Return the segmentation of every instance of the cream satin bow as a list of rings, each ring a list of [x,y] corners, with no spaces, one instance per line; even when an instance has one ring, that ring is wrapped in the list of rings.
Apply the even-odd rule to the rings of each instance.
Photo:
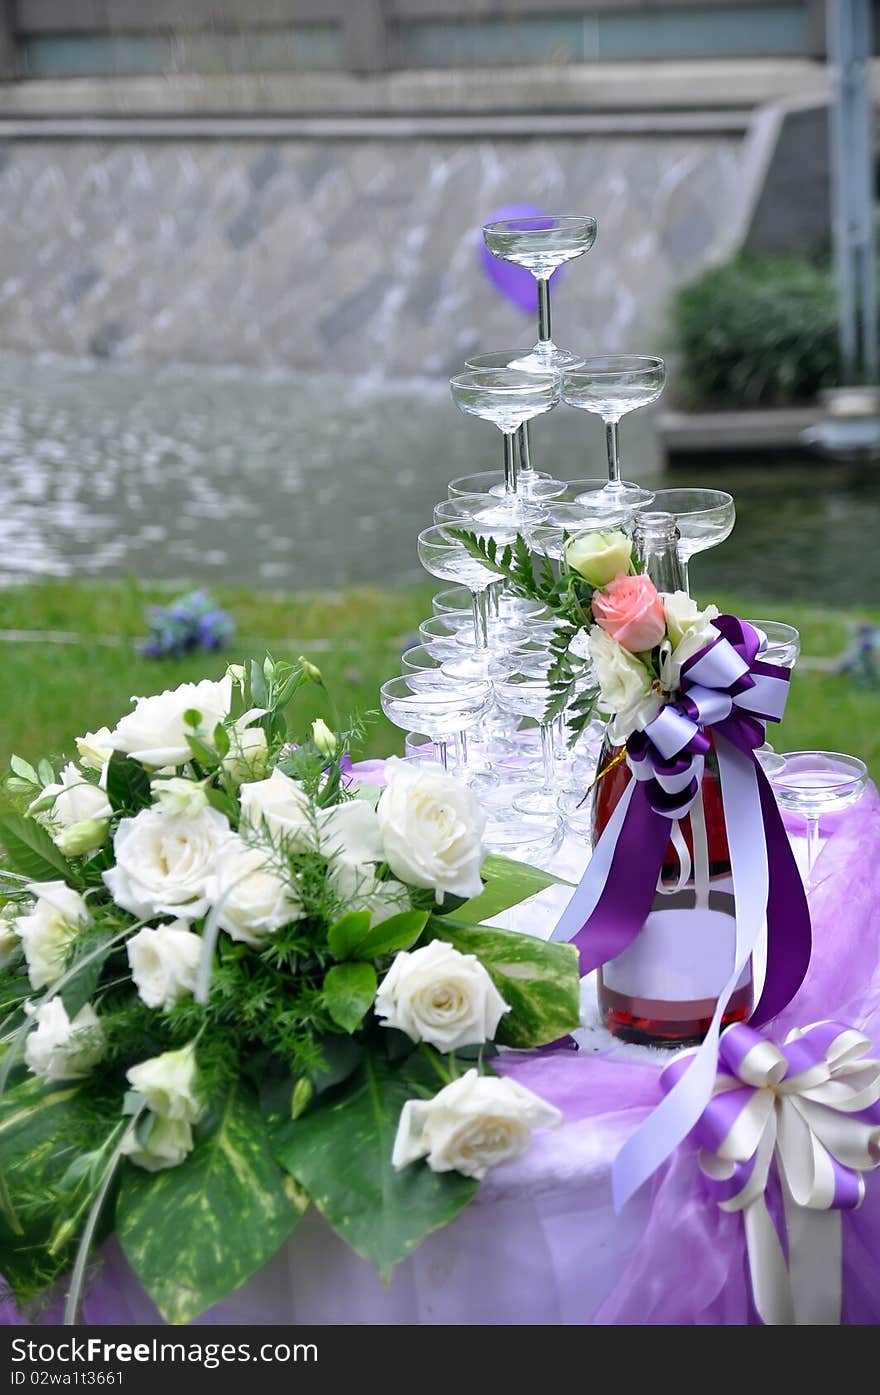
[[[834,1324],[840,1321],[842,1290],[842,1211],[859,1208],[865,1196],[864,1174],[880,1165],[880,1062],[866,1056],[873,1043],[859,1031],[836,1022],[822,1022],[791,1032],[781,1048],[745,1024],[735,1024],[722,1035],[714,1093],[694,1131],[701,1148],[698,1160],[711,1196],[723,1210],[743,1213],[753,1295],[758,1314],[766,1324]],[[788,1246],[788,1261],[766,1202],[767,1182],[775,1162],[782,1190]],[[673,1060],[660,1077],[667,1092],[687,1068],[689,1052]]]

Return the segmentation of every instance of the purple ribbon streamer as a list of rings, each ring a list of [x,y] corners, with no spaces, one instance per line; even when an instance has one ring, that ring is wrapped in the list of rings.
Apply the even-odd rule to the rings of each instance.
[[[757,659],[760,641],[754,627],[727,614],[712,621],[720,636],[682,666],[683,702],[667,705],[643,733],[634,734],[628,742],[636,787],[632,790],[622,823],[615,819],[604,831],[580,884],[552,937],[572,941],[578,949],[582,974],[618,956],[638,935],[651,909],[669,835],[669,820],[686,812],[687,796],[665,790],[662,782],[686,750],[696,762],[709,744],[699,718],[701,692],[708,691],[704,704],[719,712],[719,696],[730,698],[727,713],[713,728],[749,760],[754,770],[758,809],[729,808],[726,815],[743,819],[759,815],[763,826],[767,859],[767,969],[762,994],[751,1020],[758,1024],[766,1022],[790,1002],[805,978],[811,951],[810,917],[805,892],[775,799],[753,750],[764,741],[766,720],[780,721],[787,696],[788,672]],[[652,1172],[680,1141],[671,1122],[662,1147],[652,1147]],[[697,1096],[681,1106],[684,1131],[685,1115],[700,1107]],[[579,907],[590,907],[583,919]]]

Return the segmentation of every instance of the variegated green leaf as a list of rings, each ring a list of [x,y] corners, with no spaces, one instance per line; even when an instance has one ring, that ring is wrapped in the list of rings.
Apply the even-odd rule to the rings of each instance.
[[[457,919],[473,924],[485,921],[516,905],[552,885],[567,884],[564,880],[528,864],[517,862],[499,855],[490,855],[484,862],[481,873],[485,883],[483,890],[479,895],[460,905],[454,912]]]
[[[23,1299],[64,1272],[72,1258],[75,1234],[58,1254],[49,1254],[48,1247],[57,1223],[69,1209],[65,1176],[74,1158],[102,1144],[114,1121],[86,1105],[81,1082],[63,1082],[49,1086],[32,1076],[6,1092],[0,1102],[0,1174],[8,1208],[0,1214],[0,1270],[15,1294]]]
[[[433,917],[428,930],[432,937],[446,940],[463,953],[476,955],[486,967],[499,991],[512,1010],[502,1019],[497,1036],[498,1042],[515,1047],[532,1047],[553,1041],[575,1029],[579,1023],[579,972],[577,951],[574,945],[543,941],[529,935],[485,927],[466,927],[449,918]]]
[[[179,1166],[151,1174],[130,1164],[125,1166],[116,1211],[117,1232],[132,1268],[168,1323],[186,1324],[237,1288],[270,1259],[291,1232],[304,1206],[278,1167],[270,1150],[266,1129],[255,1102],[240,1084],[231,1089],[216,1127]]]
[[[339,1088],[320,1098],[309,1112],[280,1131],[276,1141],[276,1155],[308,1193],[329,1224],[361,1256],[374,1264],[387,1282],[395,1265],[407,1257],[431,1232],[447,1224],[471,1199],[478,1183],[455,1172],[436,1173],[418,1161],[396,1172],[390,1161],[401,1110],[408,1099],[430,1097],[443,1087],[444,1078],[431,1063],[434,1053],[423,1047],[395,1066],[378,1054],[368,1054],[362,1066]]]

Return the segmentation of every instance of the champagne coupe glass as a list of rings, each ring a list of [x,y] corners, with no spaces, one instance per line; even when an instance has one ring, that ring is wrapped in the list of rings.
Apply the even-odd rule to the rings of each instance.
[[[796,628],[782,622],[769,620],[755,620],[748,622],[759,632],[763,646],[757,657],[763,662],[793,670],[800,653],[800,635]],[[785,768],[785,758],[776,753],[771,743],[766,741],[755,750],[755,755],[766,775],[771,780]]]
[[[465,614],[470,623],[471,617],[471,595],[467,588],[462,586],[455,586],[436,593],[432,600],[432,610],[435,616],[451,615],[457,619]]]
[[[667,378],[664,359],[654,356],[635,355],[594,357],[588,358],[578,367],[566,371],[563,377],[562,398],[569,405],[601,417],[605,426],[608,463],[608,478],[603,487],[603,494],[617,504],[626,503],[631,509],[648,503],[649,492],[631,482],[621,480],[618,444],[618,425],[622,415],[653,403],[662,393]]]
[[[501,499],[490,494],[462,494],[439,501],[435,506],[433,513],[435,523],[463,527],[473,524],[486,530],[496,524],[506,528],[515,527],[517,532],[525,533],[529,524],[537,523],[545,516],[543,507],[518,495],[508,495]]]
[[[479,723],[491,707],[492,689],[488,682],[482,681],[448,683],[442,686],[420,687],[417,676],[410,675],[389,679],[380,687],[380,700],[383,712],[392,723],[408,732],[424,732],[433,743],[435,758],[447,770],[447,743],[457,734],[468,730]]]
[[[555,766],[552,723],[544,719],[551,694],[546,669],[536,667],[524,672],[513,673],[506,679],[495,683],[495,697],[499,706],[513,715],[530,717],[538,723],[541,744],[542,778],[538,788],[515,796],[511,804],[515,810],[526,814],[552,816],[555,820],[558,816],[557,801],[559,792],[557,788]]]
[[[762,661],[792,670],[800,654],[800,635],[796,628],[783,622],[768,620],[753,620],[748,622],[759,632],[764,644],[757,657]]]
[[[434,520],[436,524],[459,527],[482,533],[490,529],[507,526],[515,528],[515,533],[528,537],[530,531],[544,516],[543,508],[536,503],[523,501],[519,496],[508,496],[502,500],[491,494],[460,495],[441,501],[434,507]],[[515,627],[534,614],[536,602],[510,595],[503,598],[505,582],[495,574],[487,595],[487,616],[489,645],[496,642],[495,632],[510,621]],[[505,638],[512,637],[509,629]]]
[[[599,496],[599,501],[606,497],[608,480],[607,476],[600,478],[584,478],[565,482],[565,491],[560,497],[560,502],[575,503],[581,498],[589,494],[594,494],[598,491],[603,491]]]
[[[689,562],[692,555],[721,544],[731,534],[736,516],[732,495],[720,490],[701,488],[672,488],[655,491],[653,508],[675,515],[680,536],[678,547],[686,590],[689,594]]]
[[[481,669],[477,678],[473,679],[474,665],[462,662],[462,649],[453,642],[451,652],[433,642],[415,645],[404,651],[401,657],[402,676],[408,679],[412,691],[449,691],[457,683],[490,682],[486,666]],[[456,767],[461,770],[463,781],[486,790],[498,785],[498,777],[485,768],[475,771],[469,736],[471,729],[460,728],[455,733],[454,747]],[[486,737],[495,705],[491,700],[484,717],[471,733],[477,743],[491,746],[491,736]],[[508,656],[497,659],[506,673],[516,666],[516,660]],[[476,764],[485,767],[485,756],[493,754],[489,749],[479,751]]]
[[[551,329],[549,278],[564,263],[586,253],[596,240],[597,226],[595,218],[583,215],[551,215],[500,220],[485,224],[482,230],[486,246],[494,256],[526,268],[532,272],[537,284],[538,324],[538,341],[531,354],[534,363],[559,368],[569,366],[577,361],[577,356],[558,348],[552,340]]]
[[[529,429],[529,422],[524,422],[518,429],[516,435],[516,445],[518,456],[518,492],[526,498],[540,499],[550,497],[561,482],[547,477],[532,467]],[[496,371],[510,368],[522,371],[543,371],[543,364],[536,362],[531,350],[509,349],[469,356],[465,361],[465,369]],[[558,376],[559,369],[552,367],[547,370]]]
[[[456,643],[457,623],[441,616],[432,618],[421,623],[419,627],[420,646],[426,649],[442,663],[445,659],[454,658],[460,653]],[[463,619],[464,625],[469,631],[473,626],[469,612]]]
[[[451,396],[461,412],[493,422],[502,432],[504,448],[505,497],[518,493],[518,465],[515,434],[525,422],[552,409],[559,400],[559,383],[556,375],[546,373],[528,373],[507,368],[496,370],[467,370],[450,379]]]
[[[472,662],[474,677],[485,675],[488,661],[489,639],[487,592],[489,587],[497,578],[497,574],[470,554],[463,543],[451,537],[443,525],[436,525],[418,534],[418,555],[425,570],[436,577],[466,585],[471,597],[475,650]],[[462,523],[479,536],[493,536],[500,546],[513,541],[515,531],[484,530],[477,524]]]
[[[559,795],[557,804],[565,833],[575,838],[581,846],[588,848],[592,847],[592,801],[586,794],[572,789]]]
[[[866,787],[868,778],[866,766],[860,759],[842,753],[823,751],[799,751],[782,754],[783,766],[772,778],[772,786],[777,802],[785,809],[803,816],[805,820],[807,845],[805,886],[809,890],[813,884],[813,871],[819,847],[820,815],[850,806],[858,800]]]
[[[436,687],[447,687],[448,677],[442,670],[443,660],[435,646],[420,644],[408,648],[401,654],[401,666],[404,676],[410,680],[413,691]]]
[[[545,510],[545,518],[529,530],[529,543],[533,550],[543,553],[557,562],[561,562],[564,556],[565,542],[585,534],[615,529],[629,530],[632,520],[632,510],[627,507],[595,507],[592,502],[578,503],[564,503],[553,501]],[[583,498],[589,502],[589,494]]]
[[[503,496],[507,493],[505,473],[501,471],[487,471],[455,478],[449,483],[448,490],[451,499],[461,494],[488,493],[498,496]],[[531,502],[542,503],[548,499],[561,496],[566,493],[568,487],[565,482],[553,479],[543,471],[531,471],[536,481],[527,492],[519,488],[519,474],[517,474],[517,492],[523,494]]]
[[[502,810],[492,810],[493,816],[488,820],[482,839],[483,846],[486,851],[517,861],[525,862],[533,866],[550,870],[555,856],[562,844],[563,838],[563,826],[561,822],[550,823],[544,818],[519,814],[512,816]]]
[[[405,737],[404,743],[405,759],[412,759],[417,758],[424,762],[434,762],[433,744],[430,738],[421,733],[408,732]]]

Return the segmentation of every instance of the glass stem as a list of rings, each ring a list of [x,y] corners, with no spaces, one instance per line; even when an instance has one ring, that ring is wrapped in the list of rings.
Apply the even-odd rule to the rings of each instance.
[[[567,757],[566,738],[566,726],[565,715],[561,714],[554,720],[552,733],[554,762],[565,762]]]
[[[609,481],[615,484],[620,481],[620,469],[618,445],[618,418],[605,419],[606,443]]]
[[[683,583],[683,588],[686,594],[690,597],[688,558],[679,553],[680,567],[681,575]]]
[[[538,328],[539,341],[543,344],[551,341],[550,295],[549,286],[549,278],[545,276],[536,277],[537,284]]]
[[[530,457],[529,422],[525,422],[517,429],[516,437],[519,459],[519,467],[520,471],[531,471]]]
[[[545,792],[552,792],[555,782],[554,755],[552,733],[550,725],[546,723],[541,723],[539,728],[540,732],[543,770],[543,788]]]
[[[491,583],[487,589],[488,611],[492,618],[493,622],[498,620],[500,613],[500,601],[505,582],[502,578]]]
[[[486,651],[488,647],[488,620],[487,589],[471,592],[472,604],[475,648],[479,651]]]
[[[432,742],[433,750],[435,759],[441,766],[444,771],[448,769],[447,758],[447,743],[445,739],[439,739]]]
[[[463,730],[457,734],[456,741],[457,763],[463,770],[467,765],[468,755],[467,733]]]
[[[805,884],[808,890],[811,886],[814,866],[819,850],[819,816],[808,814],[805,819],[806,825],[806,873]]]
[[[516,442],[516,431],[503,431],[504,449],[504,466],[505,494],[516,494],[518,487],[518,466]]]

